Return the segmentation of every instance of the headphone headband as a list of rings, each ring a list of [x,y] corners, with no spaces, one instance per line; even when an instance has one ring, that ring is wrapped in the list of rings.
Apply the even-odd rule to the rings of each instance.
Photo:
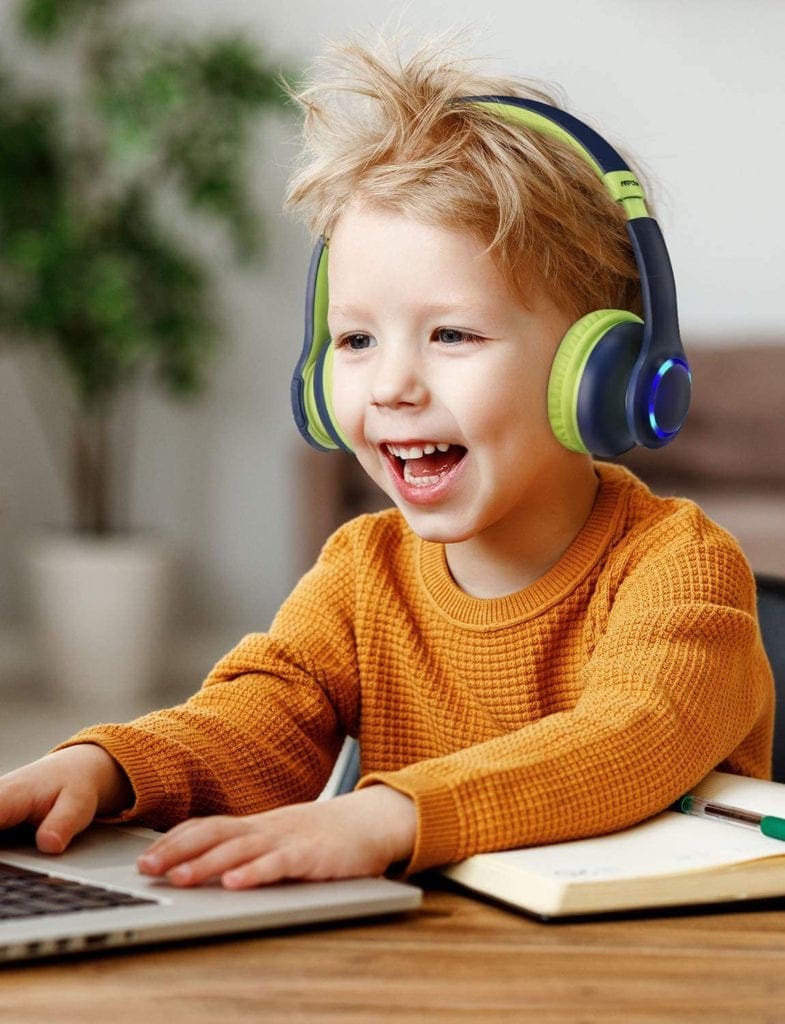
[[[636,177],[620,154],[593,129],[568,112],[538,101],[514,97],[492,96],[460,97],[454,103],[470,103],[485,107],[500,119],[522,124],[530,129],[557,139],[577,152],[601,179],[612,199],[622,202],[628,217],[648,216],[643,190]]]

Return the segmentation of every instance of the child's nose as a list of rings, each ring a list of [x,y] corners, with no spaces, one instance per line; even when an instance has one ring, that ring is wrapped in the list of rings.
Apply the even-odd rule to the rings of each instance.
[[[406,347],[390,346],[385,352],[382,346],[372,384],[371,400],[373,405],[391,407],[402,405],[419,405],[425,401],[428,391],[421,364],[415,353],[406,352]]]

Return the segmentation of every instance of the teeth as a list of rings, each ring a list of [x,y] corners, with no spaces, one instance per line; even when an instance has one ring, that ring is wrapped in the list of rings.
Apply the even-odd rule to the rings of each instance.
[[[437,450],[442,453],[447,452],[450,447],[449,443],[435,443],[428,442],[421,446],[412,446],[407,448],[399,445],[387,444],[386,447],[389,453],[402,460],[417,459],[421,458],[425,455],[433,454]]]
[[[410,475],[408,462],[404,464],[403,475],[407,483],[419,487],[429,486],[438,482],[442,478],[438,475],[421,476],[419,477]]]

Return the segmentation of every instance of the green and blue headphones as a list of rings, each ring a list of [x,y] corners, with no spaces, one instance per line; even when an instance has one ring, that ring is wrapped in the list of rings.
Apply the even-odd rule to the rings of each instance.
[[[636,446],[659,449],[674,439],[686,418],[691,396],[691,375],[680,337],[674,279],[666,246],[657,221],[648,215],[643,190],[624,160],[599,134],[571,114],[538,101],[502,96],[471,96],[455,101],[478,103],[500,117],[558,139],[576,150],[600,177],[612,199],[621,203],[627,216],[626,226],[639,273],[644,319],[626,310],[598,310],[585,315],[570,328],[560,343],[552,365],[547,394],[548,416],[555,436],[569,450],[610,458]],[[307,280],[304,344],[291,383],[292,410],[298,427],[307,442],[319,450],[351,450],[332,411],[332,347],[327,323],[328,301],[327,245],[322,238],[315,245]]]

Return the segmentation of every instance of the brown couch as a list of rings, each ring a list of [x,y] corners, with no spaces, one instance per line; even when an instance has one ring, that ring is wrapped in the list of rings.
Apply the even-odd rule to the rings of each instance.
[[[785,346],[751,345],[712,348],[697,346],[690,351],[694,380],[694,396],[688,420],[676,441],[661,451],[635,450],[618,459],[639,474],[657,493],[685,495],[694,499],[715,519],[738,537],[756,573],[785,577]]]

